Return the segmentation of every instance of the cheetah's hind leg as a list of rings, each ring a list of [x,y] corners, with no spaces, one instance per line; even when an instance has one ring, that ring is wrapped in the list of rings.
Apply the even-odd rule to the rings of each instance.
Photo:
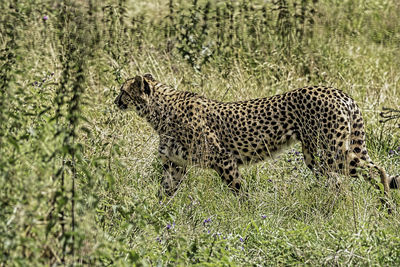
[[[389,178],[390,182],[389,183],[389,187],[392,189],[399,189],[400,187],[400,175],[395,175],[397,176],[393,176]]]

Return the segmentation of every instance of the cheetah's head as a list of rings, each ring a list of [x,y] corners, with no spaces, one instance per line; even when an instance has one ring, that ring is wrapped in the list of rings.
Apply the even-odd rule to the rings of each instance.
[[[152,82],[155,81],[151,74],[146,74],[142,76],[138,76],[129,79],[121,86],[120,93],[117,97],[114,102],[121,110],[128,110],[134,107],[141,116],[145,111],[149,103],[149,100],[153,90]]]

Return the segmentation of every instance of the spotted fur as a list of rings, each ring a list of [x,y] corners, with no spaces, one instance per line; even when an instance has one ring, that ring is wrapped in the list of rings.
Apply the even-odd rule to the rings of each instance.
[[[244,164],[257,162],[274,155],[284,148],[295,142],[301,142],[306,165],[318,175],[342,174],[354,177],[360,175],[372,182],[375,178],[379,177],[384,189],[385,195],[389,195],[389,187],[396,187],[400,179],[390,180],[382,168],[373,163],[366,150],[364,123],[359,109],[354,100],[343,92],[334,88],[318,86],[301,88],[279,95],[269,97],[236,102],[221,102],[209,99],[194,93],[179,91],[158,82],[149,73],[128,80],[122,85],[120,94],[114,102],[123,110],[133,106],[137,113],[148,121],[160,137],[159,152],[163,165],[163,186],[167,194],[173,194],[184,175],[186,166],[192,164],[214,169],[235,192],[241,188],[241,177],[237,166]],[[377,183],[373,183],[378,188]]]

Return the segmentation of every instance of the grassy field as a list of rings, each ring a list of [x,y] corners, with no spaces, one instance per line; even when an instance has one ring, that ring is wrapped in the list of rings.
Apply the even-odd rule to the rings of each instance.
[[[192,167],[175,196],[159,200],[157,196],[161,168],[157,154],[158,135],[133,112],[120,112],[113,102],[123,81],[135,75],[149,72],[160,81],[182,90],[192,91],[223,102],[270,96],[307,85],[326,85],[340,88],[354,98],[360,106],[367,126],[367,144],[371,158],[391,174],[400,174],[400,130],[395,119],[383,124],[379,115],[383,107],[400,108],[400,5],[397,0],[309,0],[245,1],[121,0],[117,1],[71,0],[2,0],[0,7],[0,266],[82,265],[145,266],[206,265],[210,266],[273,265],[371,265],[400,266],[400,195],[392,190],[394,213],[390,215],[381,207],[378,192],[362,179],[345,179],[340,193],[323,179],[317,180],[303,163],[299,143],[278,158],[241,169],[249,196],[246,200],[233,195],[214,171]]]

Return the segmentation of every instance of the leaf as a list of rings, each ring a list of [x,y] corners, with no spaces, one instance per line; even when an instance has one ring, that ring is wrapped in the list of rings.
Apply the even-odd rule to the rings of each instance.
[[[92,131],[88,128],[84,126],[83,126],[79,129],[83,131],[90,137],[92,133]]]
[[[138,261],[140,257],[139,254],[132,250],[130,251],[129,252],[129,260],[133,263],[137,262]]]
[[[14,147],[19,153],[20,149],[17,141],[14,137],[11,136],[8,136],[7,140],[8,138],[9,144],[10,142],[13,147],[14,145]]]
[[[51,110],[51,107],[46,107],[45,109],[39,112],[37,116],[40,117],[48,111]]]

